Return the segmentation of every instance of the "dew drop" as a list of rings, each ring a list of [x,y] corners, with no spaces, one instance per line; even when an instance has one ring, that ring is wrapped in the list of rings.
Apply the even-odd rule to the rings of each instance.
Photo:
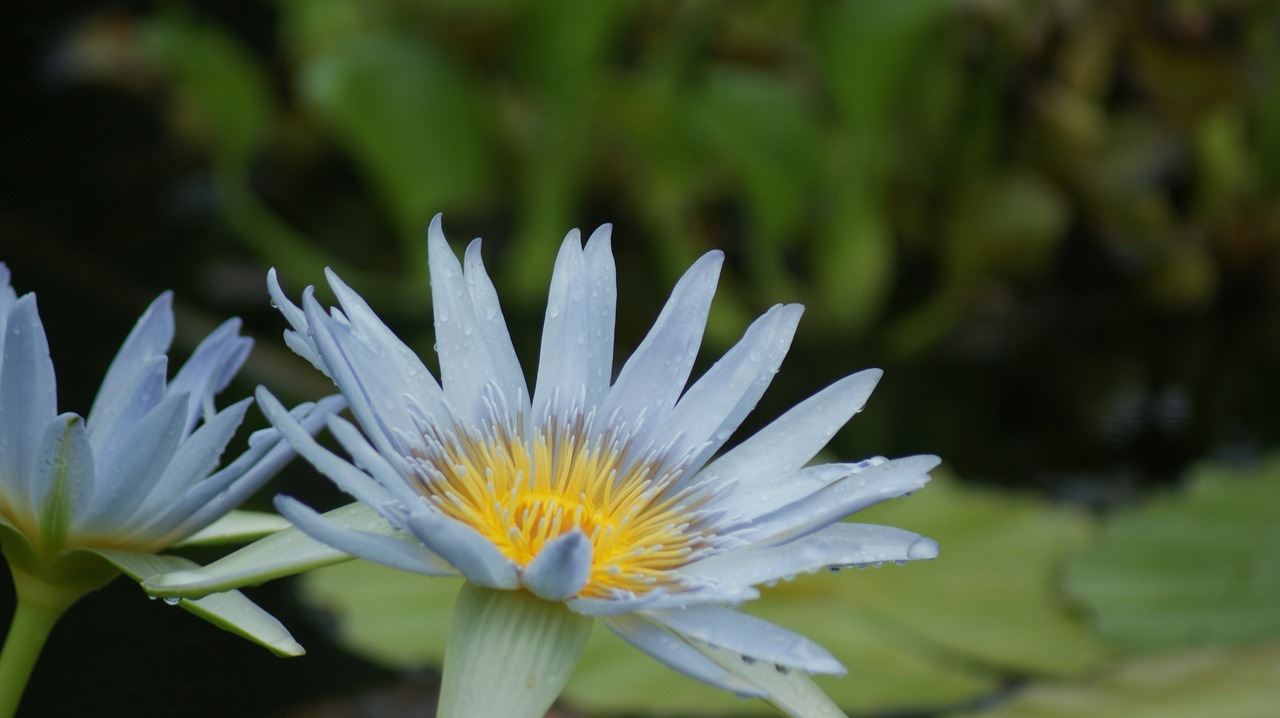
[[[179,604],[182,598],[176,597],[166,597],[163,599],[166,604],[171,606],[175,606]]]

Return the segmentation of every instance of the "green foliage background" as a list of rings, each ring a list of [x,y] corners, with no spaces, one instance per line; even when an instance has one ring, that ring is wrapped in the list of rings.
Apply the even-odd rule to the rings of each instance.
[[[760,602],[760,613],[814,633],[850,664],[851,675],[831,688],[851,710],[975,716],[1176,715],[1168,706],[1214,706],[1213,715],[1261,715],[1266,682],[1280,683],[1276,465],[1265,453],[1280,444],[1280,254],[1280,8],[1235,0],[921,0],[829,2],[460,2],[413,0],[190,1],[143,4],[96,3],[14,11],[11,44],[22,56],[6,85],[20,111],[5,137],[0,249],[20,289],[38,289],[67,409],[83,409],[117,341],[148,297],[174,286],[190,333],[233,312],[261,337],[243,387],[262,382],[301,400],[328,388],[275,341],[282,324],[266,305],[262,271],[275,265],[294,293],[332,266],[431,362],[424,228],[438,211],[452,240],[481,236],[523,359],[533,366],[549,267],[566,230],[612,221],[620,274],[619,354],[635,347],[677,276],[702,252],[720,247],[728,258],[702,361],[709,362],[771,303],[801,301],[808,307],[795,348],[748,430],[835,378],[867,365],[886,367],[887,377],[866,411],[831,446],[838,456],[938,452],[958,476],[887,509],[883,520],[938,537],[944,555],[935,565],[802,579]],[[754,710],[695,691],[654,691],[667,677],[595,647],[597,658],[569,699],[593,713]],[[439,659],[429,633],[369,629],[350,590],[381,578],[308,582],[309,603],[337,613],[339,637],[396,671]],[[283,485],[319,502],[336,500],[297,467]],[[1151,689],[1162,680],[1178,681],[1180,694]],[[607,691],[629,674],[634,690]],[[67,370],[78,353],[83,376]]]

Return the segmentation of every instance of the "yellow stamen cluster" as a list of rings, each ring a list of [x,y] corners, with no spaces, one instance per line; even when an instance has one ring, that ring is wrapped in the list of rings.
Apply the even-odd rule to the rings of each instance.
[[[511,436],[511,432],[495,430],[490,437],[478,438],[460,432],[440,442],[439,455],[427,459],[441,476],[421,482],[419,488],[443,513],[476,529],[519,566],[527,566],[548,542],[578,527],[590,540],[594,552],[590,577],[580,597],[607,597],[617,589],[639,594],[674,583],[669,571],[687,563],[691,555],[706,545],[706,537],[687,517],[687,508],[668,489],[680,470],[662,468],[659,462],[627,461],[626,447],[586,441],[580,427],[566,430],[553,430],[531,441]]]

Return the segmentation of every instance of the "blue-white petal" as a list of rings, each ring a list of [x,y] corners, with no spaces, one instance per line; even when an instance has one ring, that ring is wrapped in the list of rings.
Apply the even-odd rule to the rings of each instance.
[[[877,369],[868,369],[840,380],[797,405],[748,439],[713,461],[695,477],[694,484],[736,481],[736,490],[718,499],[714,507],[736,514],[742,501],[749,501],[754,492],[774,481],[781,480],[804,465],[818,453],[847,421],[862,408],[883,373]]]
[[[410,510],[406,521],[407,527],[431,550],[438,554],[461,572],[471,582],[481,586],[500,589],[516,589],[520,584],[517,567],[487,538],[471,527],[446,516],[432,508],[419,507]]]
[[[586,411],[587,386],[591,372],[586,349],[590,341],[590,282],[587,276],[579,230],[570,231],[561,246],[552,274],[542,335],[538,370],[532,402],[534,426],[545,426],[552,414],[564,417],[575,411]]]
[[[799,539],[778,546],[750,547],[725,552],[687,565],[678,570],[679,574],[727,587],[755,585],[816,571],[823,568],[861,567],[888,562],[934,559],[938,554],[937,543],[916,533],[893,527],[865,524],[837,523]]]
[[[152,302],[138,320],[113,359],[101,384],[87,417],[87,426],[97,451],[101,446],[95,435],[115,425],[121,415],[130,413],[118,404],[139,402],[138,374],[153,372],[155,360],[164,358],[174,336],[174,324],[171,292],[164,292]],[[133,412],[136,418],[156,404],[162,396],[149,396],[149,405],[141,412]]]
[[[599,410],[600,417],[609,418],[616,410],[626,417],[646,417],[650,428],[662,425],[686,384],[699,348],[723,259],[722,252],[712,251],[700,258],[681,278],[649,333],[624,365]]]
[[[767,694],[758,687],[727,671],[688,643],[641,616],[635,615],[624,615],[601,619],[605,625],[626,641],[658,661],[678,672],[700,681],[743,697],[763,697]]]
[[[464,272],[442,232],[440,215],[432,220],[428,235],[430,275],[437,351],[440,362],[442,386],[450,404],[467,424],[478,423],[484,414],[484,395],[487,387],[497,386],[511,402],[527,395],[522,374],[498,307],[497,297],[479,259],[479,241],[473,242],[467,251],[468,272]],[[481,307],[473,302],[477,295],[481,300]]]
[[[190,357],[177,372],[168,387],[170,393],[188,392],[191,398],[184,430],[190,432],[202,417],[207,422],[217,413],[214,401],[215,396],[228,385],[245,361],[252,347],[252,338],[239,336],[240,320],[235,318],[226,321],[200,342]]]
[[[684,637],[733,651],[747,657],[813,673],[844,675],[845,667],[824,648],[806,637],[737,610],[715,606],[698,606],[683,610],[655,611],[645,612],[648,617]]]
[[[548,542],[521,573],[521,583],[531,592],[547,601],[563,601],[577,595],[589,580],[594,552],[590,539],[579,529],[574,529]]]
[[[825,487],[804,498],[757,517],[749,530],[742,533],[741,537],[755,544],[773,545],[793,540],[826,526],[875,504],[911,493],[923,487],[930,479],[928,472],[941,462],[936,456],[923,455],[897,459],[871,466]]]
[[[700,452],[690,460],[690,470],[695,470],[722,446],[755,406],[778,370],[789,348],[803,310],[802,305],[774,306],[750,326],[740,341],[689,388],[676,405],[666,425],[667,429],[678,441],[673,453],[678,456],[697,447]]]
[[[56,412],[56,383],[46,337],[38,314],[34,295],[28,294],[16,300],[8,317],[0,363],[0,440],[3,444],[0,456],[0,488],[7,500],[17,508],[33,510],[36,504],[36,495],[31,486],[36,452],[46,428],[54,420]]]
[[[439,557],[417,542],[343,527],[333,523],[300,502],[287,496],[277,496],[274,502],[277,509],[282,515],[304,532],[321,542],[357,557],[394,568],[431,576],[455,576],[459,573]]]

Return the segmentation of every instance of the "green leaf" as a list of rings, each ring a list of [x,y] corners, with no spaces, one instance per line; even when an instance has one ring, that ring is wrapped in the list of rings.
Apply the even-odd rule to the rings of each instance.
[[[146,590],[156,597],[199,597],[241,586],[256,585],[268,580],[350,560],[352,556],[313,539],[294,526],[266,537],[197,570],[165,575],[155,571],[143,585]],[[394,531],[374,510],[362,504],[354,503],[326,513],[325,517],[334,523],[349,528],[391,535]]]
[[[207,136],[222,159],[243,167],[265,136],[275,112],[265,71],[261,63],[232,35],[211,24],[197,22],[179,11],[154,16],[147,24],[146,50],[166,67],[175,79],[176,101],[185,111],[185,118],[196,120],[192,129]]]
[[[1173,718],[1201,718],[1205,716],[1258,717],[1274,715],[1276,710],[1276,687],[1280,681],[1280,645],[1272,644],[1246,650],[1204,649],[1127,662],[1101,676],[1068,684],[1036,683],[996,710],[966,714],[963,718]]]
[[[201,545],[212,545],[250,541],[292,527],[290,522],[276,514],[264,512],[236,510],[229,512],[220,519],[192,535],[174,544],[174,547]]]
[[[779,244],[809,210],[817,179],[822,144],[814,114],[793,85],[770,75],[725,67],[709,73],[701,102],[707,133],[724,161],[737,171],[747,195],[747,206],[753,214],[760,241],[770,244]],[[771,256],[767,260],[780,265],[781,257]]]
[[[476,195],[491,180],[493,143],[489,131],[490,123],[473,89],[479,84],[469,80],[462,68],[420,37],[400,32],[374,30],[319,57],[302,69],[300,91],[307,106],[337,135],[381,197],[405,237],[412,237],[414,256],[419,253],[422,234],[432,215]]]
[[[1184,492],[1165,494],[1141,508],[1113,517],[1101,542],[1067,564],[1067,589],[1090,608],[1101,634],[1125,647],[1150,650],[1219,642],[1244,644],[1280,638],[1280,541],[1276,541],[1276,526],[1280,524],[1280,458],[1274,457],[1249,470],[1233,470],[1208,465],[1197,471]]]
[[[1099,664],[1104,650],[1066,609],[1054,586],[1058,562],[1093,536],[1093,523],[1080,511],[1051,507],[1036,499],[966,489],[944,479],[937,479],[919,494],[859,514],[857,519],[900,526],[937,538],[943,548],[939,560],[858,572],[805,576],[763,591],[763,598],[747,605],[749,612],[817,639],[851,669],[847,678],[819,676],[814,681],[844,710],[865,712],[906,705],[937,705],[970,699],[993,689],[1010,675],[1071,675]],[[304,595],[337,618],[340,638],[356,651],[393,666],[439,665],[448,633],[447,615],[460,580],[427,578],[355,561],[308,574],[303,580]],[[590,712],[770,715],[772,710],[760,701],[744,701],[676,673],[646,657],[608,631],[596,631],[564,694],[565,700]]]
[[[192,613],[222,628],[261,645],[280,656],[297,656],[305,653],[303,647],[295,641],[287,629],[275,618],[237,591],[231,591],[196,600],[182,599],[177,604]],[[83,549],[110,562],[130,577],[140,582],[151,576],[165,573],[198,569],[199,565],[187,559],[169,555],[141,553],[116,549]]]

